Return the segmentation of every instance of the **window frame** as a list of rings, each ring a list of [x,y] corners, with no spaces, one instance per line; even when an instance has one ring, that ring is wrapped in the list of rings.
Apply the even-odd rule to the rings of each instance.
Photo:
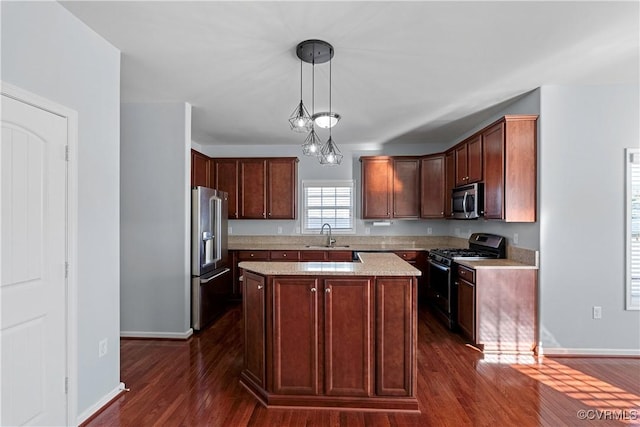
[[[301,211],[302,217],[301,230],[301,234],[311,235],[320,233],[320,229],[313,228],[313,229],[308,228],[308,218],[307,213],[308,209],[307,202],[307,187],[350,187],[350,213],[349,220],[352,228],[347,229],[338,229],[332,228],[332,234],[343,235],[356,234],[356,226],[355,219],[356,215],[355,194],[355,185],[354,180],[346,180],[302,180],[301,204],[302,208]]]
[[[634,191],[632,177],[634,173],[637,174],[636,179],[636,185],[640,187],[640,149],[636,148],[627,148],[625,151],[625,184],[626,188],[625,195],[625,215],[626,219],[625,238],[626,266],[625,264],[625,298],[626,302],[625,306],[626,310],[640,310],[640,298],[636,298],[635,304],[632,297],[633,263],[633,255],[634,249],[633,240],[633,189]],[[639,252],[635,258],[640,260],[640,242],[637,241],[635,250]],[[640,224],[640,219],[638,216],[637,220]],[[635,190],[640,192],[640,188]],[[637,270],[640,266],[635,266]],[[634,166],[636,170],[633,172]]]

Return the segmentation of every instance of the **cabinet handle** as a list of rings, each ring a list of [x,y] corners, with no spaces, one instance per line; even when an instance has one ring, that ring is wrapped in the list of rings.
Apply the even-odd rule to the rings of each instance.
[[[251,252],[250,257],[254,257],[254,254],[252,253]]]
[[[444,215],[444,211],[443,212],[442,210],[441,215]]]
[[[263,285],[258,285],[257,288],[259,290],[261,290],[263,287]]]
[[[326,288],[325,291],[325,293],[330,293],[331,292],[331,288]]]
[[[315,292],[318,290],[314,287],[313,286],[310,290],[312,291],[310,292]]]
[[[287,257],[287,256],[286,252],[284,255],[283,253],[283,257]]]

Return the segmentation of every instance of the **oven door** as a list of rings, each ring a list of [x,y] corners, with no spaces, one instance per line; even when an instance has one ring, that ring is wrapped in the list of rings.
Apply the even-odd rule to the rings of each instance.
[[[449,316],[451,313],[451,267],[439,263],[429,258],[429,284],[436,307]]]

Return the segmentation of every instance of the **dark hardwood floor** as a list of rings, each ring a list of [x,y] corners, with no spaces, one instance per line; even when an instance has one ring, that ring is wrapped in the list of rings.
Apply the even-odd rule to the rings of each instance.
[[[449,332],[424,308],[419,313],[418,378],[417,390],[421,414],[325,410],[265,409],[238,382],[242,364],[242,317],[240,305],[232,308],[207,330],[185,341],[123,339],[121,343],[121,379],[130,390],[116,399],[104,410],[84,425],[92,426],[394,426],[513,426],[640,425],[640,360],[620,358],[519,358],[504,356],[500,358],[485,355],[466,345],[462,338]]]

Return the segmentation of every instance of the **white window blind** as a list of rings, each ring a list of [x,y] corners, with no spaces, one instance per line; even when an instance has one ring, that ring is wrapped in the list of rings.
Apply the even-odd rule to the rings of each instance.
[[[627,220],[627,290],[626,306],[627,310],[640,310],[640,149],[626,149],[627,206],[626,212]]]
[[[354,212],[353,181],[305,181],[303,184],[303,205],[304,209],[303,218],[303,232],[312,233],[316,233],[320,231],[323,224],[328,223],[331,227],[333,232],[341,233],[351,233],[354,229]]]

